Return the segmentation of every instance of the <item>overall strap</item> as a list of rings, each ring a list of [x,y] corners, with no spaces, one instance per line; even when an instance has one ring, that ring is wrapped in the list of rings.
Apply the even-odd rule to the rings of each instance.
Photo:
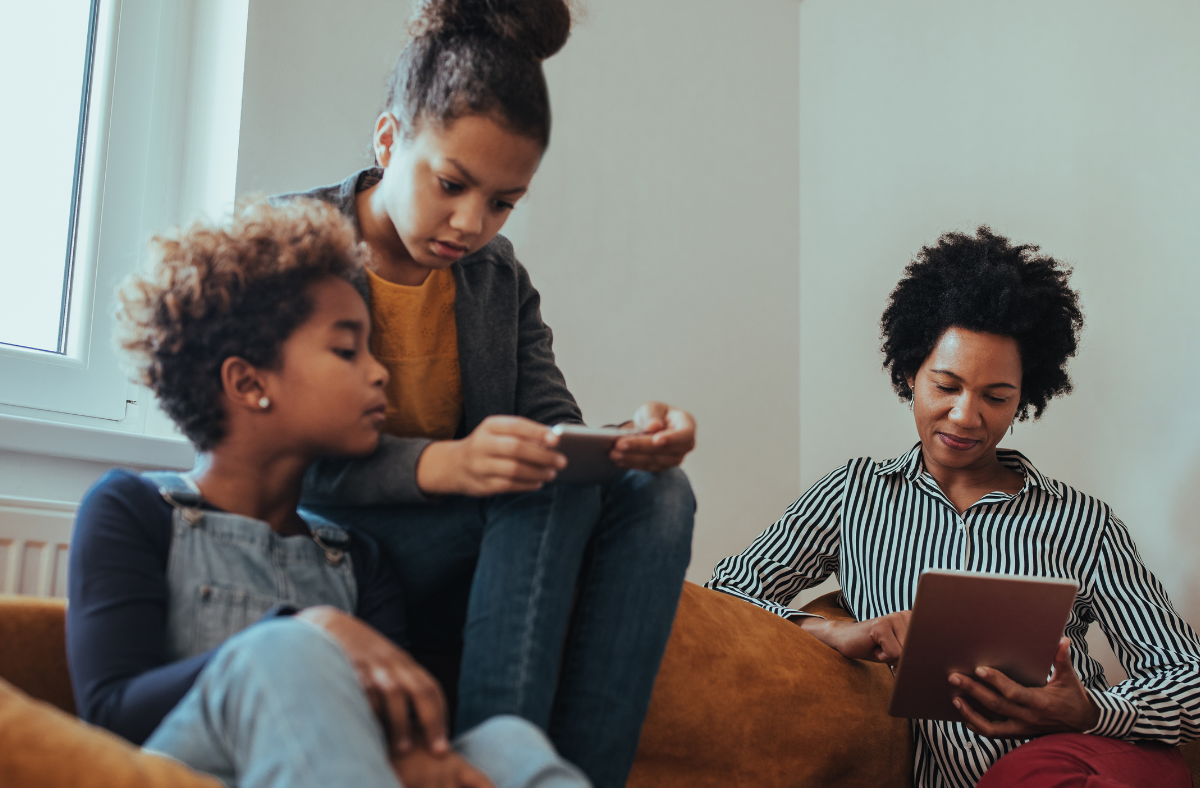
[[[202,505],[203,499],[198,487],[190,477],[182,473],[167,471],[145,472],[141,475],[157,487],[161,496],[173,507],[181,512],[183,517],[189,524],[194,525],[203,517]]]
[[[312,538],[324,551],[327,562],[332,566],[337,566],[341,561],[343,556],[350,546],[351,536],[349,532],[326,519],[302,509],[300,513],[308,526]]]

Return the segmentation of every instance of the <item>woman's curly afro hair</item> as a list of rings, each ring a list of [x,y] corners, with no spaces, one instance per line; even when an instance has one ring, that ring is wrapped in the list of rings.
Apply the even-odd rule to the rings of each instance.
[[[310,285],[329,276],[343,278],[364,293],[361,250],[352,225],[331,206],[311,200],[293,199],[275,206],[263,201],[242,204],[229,221],[218,224],[199,223],[152,238],[152,268],[129,276],[119,289],[117,344],[123,349],[135,378],[155,392],[163,409],[200,451],[209,451],[224,438],[221,368],[225,359],[236,356],[264,369],[277,366],[284,341],[310,316],[313,308]]]
[[[1031,407],[1035,419],[1040,417],[1051,399],[1073,390],[1065,365],[1076,352],[1083,321],[1077,293],[1068,286],[1071,270],[1051,257],[1038,254],[1039,246],[1028,244],[1016,245],[982,225],[973,237],[956,231],[943,234],[935,245],[923,247],[891,294],[881,321],[883,363],[901,400],[913,397],[907,380],[916,374],[946,330],[952,327],[1010,337],[1017,341],[1021,356],[1023,379],[1017,418],[1026,421]]]

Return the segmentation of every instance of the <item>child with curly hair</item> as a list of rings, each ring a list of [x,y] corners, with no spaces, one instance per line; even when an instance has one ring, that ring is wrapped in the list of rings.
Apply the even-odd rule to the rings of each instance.
[[[551,425],[582,422],[582,414],[555,362],[550,328],[541,319],[539,294],[500,231],[518,199],[525,194],[549,142],[551,108],[541,63],[565,45],[572,19],[565,0],[425,0],[417,3],[411,39],[396,65],[372,141],[378,166],[354,174],[339,184],[304,193],[332,203],[350,219],[372,253],[368,267],[373,351],[390,372],[387,418],[378,450],[368,458],[320,461],[306,482],[305,504],[348,529],[373,534],[401,571],[416,654],[456,697],[459,731],[502,712],[522,716],[547,731],[560,752],[604,788],[625,785],[689,563],[695,503],[689,482],[679,466],[696,441],[692,416],[660,402],[647,403],[627,422],[643,434],[619,438],[611,457],[628,472],[610,485],[574,485],[554,482],[566,463]]]
[[[322,202],[294,201],[278,207],[262,204],[245,207],[224,225],[198,225],[154,239],[154,268],[128,278],[121,294],[120,339],[139,377],[204,457],[198,469],[187,474],[109,472],[89,491],[78,512],[70,557],[67,639],[71,674],[82,718],[241,788],[300,786],[410,787],[583,786],[588,784],[532,724],[515,717],[493,716],[449,743],[444,697],[435,680],[409,655],[402,584],[374,540],[297,509],[304,473],[318,456],[365,456],[375,450],[386,415],[388,372],[369,352],[370,317],[363,296],[362,250],[349,223]]]

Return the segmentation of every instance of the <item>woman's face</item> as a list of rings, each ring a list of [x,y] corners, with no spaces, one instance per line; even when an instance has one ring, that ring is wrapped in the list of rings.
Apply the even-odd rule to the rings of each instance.
[[[376,155],[386,172],[379,186],[397,235],[414,263],[425,269],[441,269],[488,244],[501,229],[518,199],[525,194],[541,159],[542,149],[538,142],[507,129],[488,116],[467,115],[442,130],[427,122],[411,139],[404,139],[394,118],[386,112],[380,119],[375,136]]]
[[[261,415],[270,421],[258,431],[280,442],[280,448],[304,454],[352,456],[367,455],[376,448],[387,405],[384,388],[389,373],[368,351],[370,319],[367,307],[358,292],[348,282],[332,276],[313,283],[309,292],[315,304],[311,316],[285,341],[277,370],[256,370],[263,393],[271,402]]]
[[[958,469],[981,468],[992,462],[996,446],[1014,419],[1020,400],[1022,369],[1018,344],[1013,338],[952,327],[945,332],[909,384],[914,394],[913,410],[918,431],[927,458],[945,467]]]

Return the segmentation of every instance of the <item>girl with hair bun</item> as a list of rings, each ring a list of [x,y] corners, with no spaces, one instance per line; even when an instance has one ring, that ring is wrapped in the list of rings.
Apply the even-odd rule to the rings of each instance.
[[[618,439],[611,456],[627,472],[606,486],[555,483],[566,463],[550,426],[584,420],[554,360],[551,331],[541,319],[538,294],[501,229],[518,199],[526,192],[550,140],[550,107],[542,62],[566,44],[572,17],[564,0],[420,0],[373,132],[376,166],[302,195],[330,202],[352,221],[370,253],[368,268],[373,352],[389,370],[387,417],[379,447],[368,459],[323,459],[307,476],[304,505],[352,531],[368,532],[386,548],[403,582],[414,655],[438,677],[456,709],[456,730],[466,730],[497,714],[513,714],[535,723],[597,786],[621,786],[629,773],[689,561],[695,503],[688,480],[678,467],[695,443],[695,424],[688,412],[657,402],[646,403],[627,424],[640,433]]]

